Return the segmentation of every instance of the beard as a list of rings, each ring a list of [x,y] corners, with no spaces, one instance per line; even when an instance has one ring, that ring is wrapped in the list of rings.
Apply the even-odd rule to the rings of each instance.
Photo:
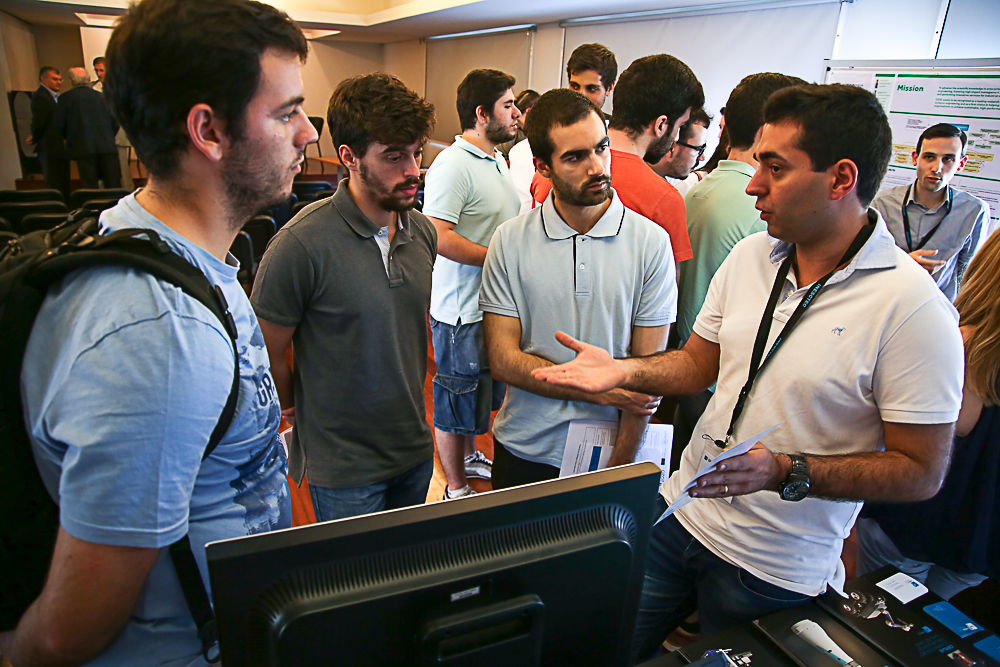
[[[661,160],[667,153],[673,145],[673,138],[670,133],[665,134],[648,147],[642,159],[651,164],[655,164]]]
[[[568,182],[561,179],[553,172],[550,176],[552,187],[556,192],[557,196],[560,201],[573,206],[596,206],[611,198],[611,179],[607,174],[591,177],[578,189]],[[598,191],[587,189],[598,182],[607,185]]]
[[[231,231],[239,231],[248,219],[263,209],[278,205],[288,199],[290,191],[286,189],[286,183],[290,183],[289,172],[303,159],[304,150],[297,151],[295,160],[290,164],[278,164],[261,150],[253,146],[252,142],[242,139],[233,144],[233,150],[225,159],[226,165],[222,172],[224,193],[230,218],[229,223]]]
[[[502,124],[492,116],[485,129],[485,136],[491,143],[498,144],[504,143],[513,140],[517,134],[517,129],[512,129],[510,125]]]
[[[406,179],[394,185],[391,189],[378,179],[373,177],[364,161],[359,162],[359,179],[377,205],[384,210],[401,213],[413,209],[417,202],[416,194],[411,197],[403,199],[396,193],[405,188],[419,184],[419,179],[415,177]]]

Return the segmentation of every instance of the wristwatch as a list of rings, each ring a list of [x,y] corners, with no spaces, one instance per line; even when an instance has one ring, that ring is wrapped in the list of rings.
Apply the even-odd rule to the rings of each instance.
[[[809,495],[810,485],[807,462],[803,456],[794,454],[788,454],[791,461],[791,469],[788,476],[785,481],[780,483],[778,489],[779,495],[783,500],[790,501],[799,501],[804,499]]]

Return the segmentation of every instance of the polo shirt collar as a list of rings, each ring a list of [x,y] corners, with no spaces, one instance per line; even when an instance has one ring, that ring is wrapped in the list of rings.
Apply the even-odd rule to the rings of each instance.
[[[944,199],[937,204],[929,208],[916,200],[913,196],[917,186],[915,180],[909,187],[909,198],[906,197],[906,191],[903,192],[904,202],[906,206],[913,205],[928,214],[934,214],[947,204],[950,191],[952,186],[948,184]]]
[[[828,284],[834,284],[849,277],[856,269],[881,269],[894,268],[897,264],[897,246],[882,217],[876,209],[868,208],[869,222],[875,225],[875,229],[871,236],[845,268],[839,271],[832,276]],[[768,239],[772,247],[770,255],[770,260],[773,265],[778,265],[787,257],[792,245],[768,235]]]
[[[717,165],[716,170],[738,172],[752,178],[756,174],[756,169],[752,166],[744,162],[736,160],[721,160]]]
[[[613,187],[611,204],[592,229],[583,236],[595,238],[615,237],[620,231],[623,223],[625,208]],[[581,234],[569,226],[560,216],[554,206],[554,193],[550,193],[541,207],[541,213],[543,229],[548,238],[554,240],[565,240]]]
[[[376,236],[380,228],[365,216],[356,203],[350,193],[348,186],[348,179],[344,178],[340,183],[337,190],[332,199],[333,205],[355,233],[365,238],[372,238]],[[401,212],[398,217],[399,226],[397,234],[401,237],[398,243],[410,241],[410,226],[408,213]]]
[[[489,155],[460,135],[456,135],[454,145],[463,149],[475,156],[483,159],[487,159],[496,161],[496,155]]]

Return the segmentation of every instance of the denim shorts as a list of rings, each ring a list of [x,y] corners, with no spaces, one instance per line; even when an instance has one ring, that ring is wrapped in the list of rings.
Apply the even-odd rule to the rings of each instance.
[[[491,411],[498,410],[503,400],[505,385],[492,379],[483,339],[482,322],[453,325],[437,321],[431,316],[430,321],[437,372],[433,380],[434,410],[434,426],[444,432],[465,435],[481,435],[489,431]]]

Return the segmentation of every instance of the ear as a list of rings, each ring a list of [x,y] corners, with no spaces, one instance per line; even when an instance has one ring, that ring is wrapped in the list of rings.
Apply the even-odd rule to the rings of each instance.
[[[481,105],[476,108],[476,112],[477,124],[481,123],[485,126],[489,123],[490,117],[486,109]]]
[[[551,167],[539,158],[533,156],[533,163],[535,167],[536,171],[546,178],[551,178],[551,174],[552,172]]]
[[[958,166],[956,171],[962,171],[967,163],[968,157],[967,155],[963,155],[959,161]]]
[[[208,159],[213,162],[221,161],[225,152],[232,143],[225,132],[226,125],[208,104],[201,103],[193,106],[189,111],[186,121],[187,131],[192,145]]]
[[[826,171],[830,179],[830,198],[833,200],[840,200],[847,196],[852,192],[856,191],[856,187],[858,182],[858,169],[856,165],[853,161],[846,159],[842,159],[827,169]]]
[[[344,167],[351,171],[359,169],[358,161],[358,157],[348,145],[342,144],[337,149],[339,158]]]
[[[609,94],[610,95],[613,91],[617,82],[618,81],[614,81],[607,89],[607,94]]]
[[[667,116],[661,115],[652,122],[651,125],[653,132],[656,138],[664,136],[667,132],[671,130],[671,125]]]
[[[918,154],[916,151],[912,151],[914,152],[911,152],[911,163],[914,167],[918,165]]]

